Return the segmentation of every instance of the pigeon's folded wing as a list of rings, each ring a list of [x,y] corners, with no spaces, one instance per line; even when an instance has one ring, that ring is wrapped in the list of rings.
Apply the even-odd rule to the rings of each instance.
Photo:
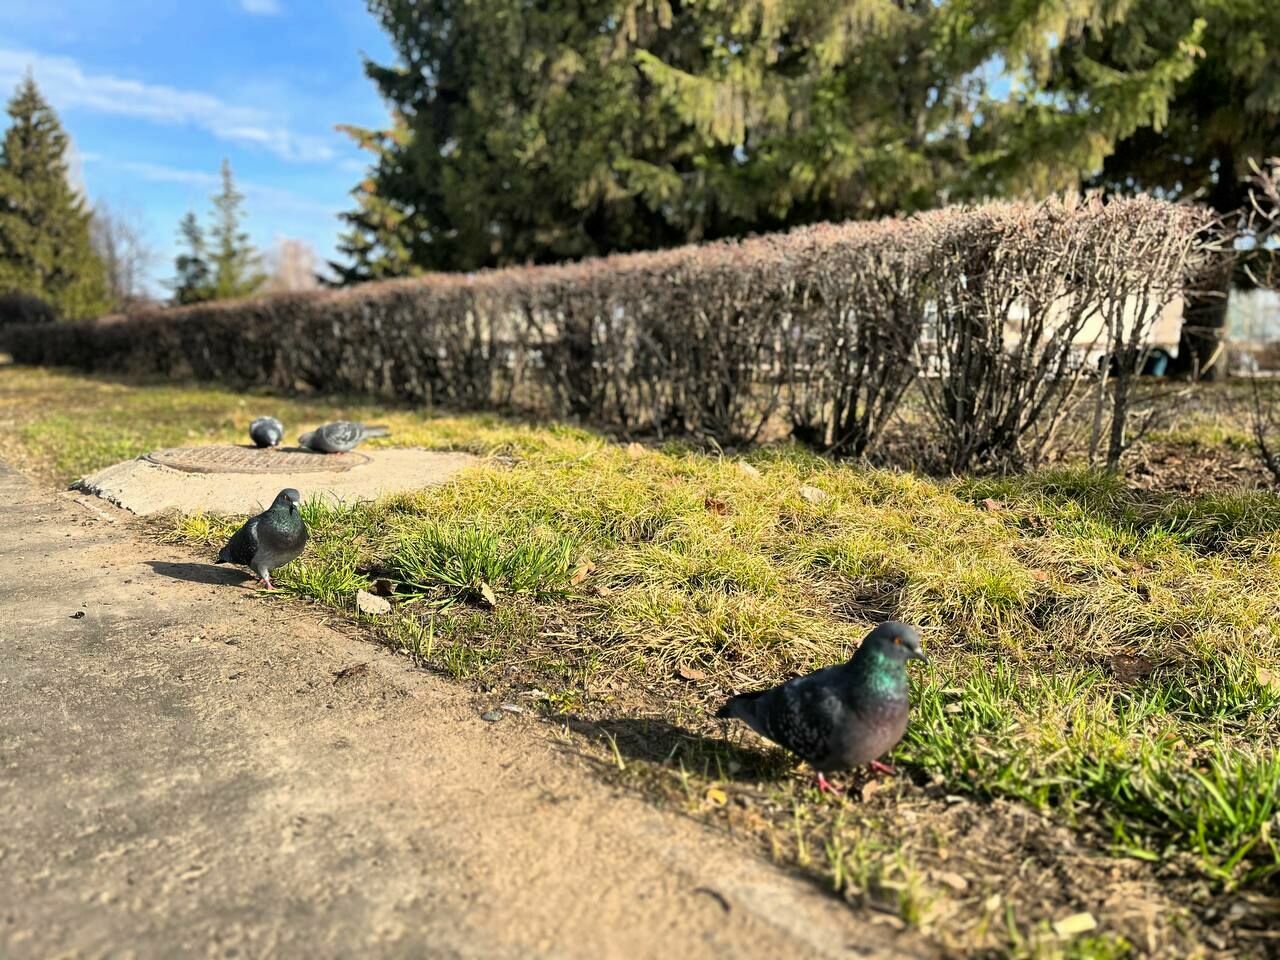
[[[843,707],[836,692],[827,681],[826,670],[794,680],[770,692],[768,703],[762,706],[763,719],[767,725],[770,738],[810,762],[821,761],[830,755],[835,724],[839,722]]]
[[[254,517],[244,524],[232,537],[222,552],[222,556],[227,561],[241,565],[249,565],[253,560],[258,550],[258,529],[259,517]]]

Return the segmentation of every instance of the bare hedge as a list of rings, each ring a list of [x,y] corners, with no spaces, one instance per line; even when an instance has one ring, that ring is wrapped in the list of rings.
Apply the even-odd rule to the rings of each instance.
[[[1079,336],[1101,320],[1098,350],[1132,366],[1142,333],[1115,321],[1126,302],[1157,312],[1179,294],[1187,271],[1201,255],[1196,238],[1208,215],[1196,208],[1139,198],[953,208],[880,222],[814,226],[776,235],[552,266],[426,277],[310,294],[286,295],[10,331],[4,339],[17,362],[295,390],[353,393],[468,409],[493,407],[556,417],[574,417],[623,432],[707,437],[730,443],[756,438],[766,423],[788,423],[797,437],[821,449],[874,456],[909,387],[918,382],[923,402],[920,430],[938,466],[950,469],[1035,463],[1064,413],[1089,384],[1123,417],[1125,406],[1112,400],[1131,378],[1105,383],[1078,364]]]

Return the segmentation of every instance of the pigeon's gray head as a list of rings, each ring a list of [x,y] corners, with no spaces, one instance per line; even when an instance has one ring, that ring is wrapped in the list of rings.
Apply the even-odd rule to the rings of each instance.
[[[921,648],[919,635],[912,627],[897,621],[886,621],[875,627],[862,643],[858,652],[867,651],[877,651],[889,659],[905,662],[914,658],[927,663],[928,659]]]
[[[298,490],[293,488],[287,488],[279,492],[272,505],[273,508],[286,508],[293,512],[297,512],[300,501],[300,494]]]
[[[302,434],[299,438],[298,443],[300,447],[306,448],[310,448],[315,435],[315,431],[309,431]]]

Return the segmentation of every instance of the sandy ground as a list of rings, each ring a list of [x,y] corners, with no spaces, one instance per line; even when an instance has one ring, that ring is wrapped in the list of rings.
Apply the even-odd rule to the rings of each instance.
[[[82,495],[40,493],[0,465],[0,935],[0,957],[42,957],[676,957],[925,956],[929,951],[854,912],[805,881],[758,859],[751,849],[675,813],[661,811],[601,783],[554,726],[523,715],[487,724],[477,714],[490,705],[389,653],[323,625],[319,612],[241,587],[240,574],[134,538],[127,515]],[[334,673],[358,663],[368,670],[346,681]]]
[[[405,448],[361,451],[372,461],[343,472],[305,472],[256,474],[240,473],[187,473],[138,458],[109,466],[79,481],[77,487],[137,514],[146,515],[172,510],[240,515],[259,512],[270,504],[281,488],[296,487],[306,500],[318,496],[345,501],[375,499],[383,495],[444,483],[460,470],[481,462],[468,454]],[[274,454],[265,450],[261,455],[267,459]]]

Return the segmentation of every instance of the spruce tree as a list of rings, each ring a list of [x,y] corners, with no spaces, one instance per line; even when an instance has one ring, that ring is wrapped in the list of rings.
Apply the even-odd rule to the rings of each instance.
[[[176,277],[170,285],[174,292],[173,300],[178,306],[201,302],[212,299],[211,273],[206,250],[204,236],[194,211],[189,211],[179,223],[179,237],[186,249],[175,258]]]
[[[873,216],[934,205],[965,175],[966,133],[982,82],[973,72],[989,55],[993,39],[957,29],[947,5],[928,0],[837,0],[823,5],[758,0],[676,5],[663,0],[591,0],[547,10],[505,0],[368,0],[400,56],[397,64],[366,63],[366,71],[395,113],[406,118],[407,137],[377,144],[374,169],[353,216],[353,248],[387,246],[375,233],[390,230],[420,269],[464,269],[523,262],[545,262],[722,237],[820,220]]]
[[[244,195],[236,188],[229,161],[224,159],[221,169],[221,190],[212,197],[211,223],[207,230],[201,227],[194,212],[188,212],[179,224],[179,235],[185,249],[175,259],[176,278],[170,282],[176,304],[186,304],[248,296],[258,291],[267,279],[261,268],[261,261],[248,236],[242,229]]]
[[[413,261],[411,244],[420,229],[412,213],[378,193],[378,183],[382,161],[391,147],[403,147],[408,139],[407,125],[399,119],[393,128],[385,131],[364,129],[350,125],[340,125],[338,129],[350,136],[360,147],[374,154],[374,169],[351,191],[358,209],[339,215],[349,228],[340,236],[337,248],[345,260],[328,262],[333,276],[327,282],[338,286],[411,275],[420,271]]]
[[[986,137],[992,156],[990,187],[997,193],[1038,193],[1080,183],[1110,191],[1149,191],[1173,198],[1206,201],[1229,222],[1246,204],[1250,166],[1280,151],[1280,86],[1274,65],[1280,58],[1280,4],[1272,0],[1182,0],[1140,0],[1118,5],[1102,0],[1056,0],[1043,6],[1057,9],[1059,42],[1033,56],[1008,61],[1024,93],[993,112]],[[1232,265],[1221,261],[1194,282],[1188,297],[1176,371],[1217,377],[1226,373],[1223,345]]]
[[[16,292],[39,298],[51,304],[62,317],[71,319],[92,318],[110,309],[104,266],[94,252],[90,240],[91,213],[68,182],[66,155],[69,141],[57,117],[29,74],[19,85],[7,108],[11,121],[0,147],[0,292]]]
[[[236,188],[229,161],[224,159],[221,169],[222,189],[212,199],[213,205],[212,224],[209,230],[212,299],[229,299],[247,296],[258,290],[267,278],[262,271],[260,258],[252,246],[248,234],[242,231],[244,195]]]

